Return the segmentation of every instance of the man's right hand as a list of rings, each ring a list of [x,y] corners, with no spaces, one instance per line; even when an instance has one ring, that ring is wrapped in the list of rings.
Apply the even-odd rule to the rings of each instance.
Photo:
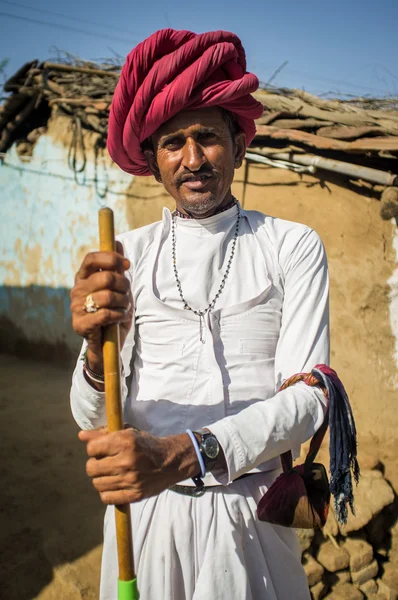
[[[87,353],[88,366],[96,373],[103,374],[102,343],[102,327],[116,323],[120,323],[120,342],[122,347],[132,324],[133,312],[131,285],[124,273],[130,266],[130,261],[123,256],[123,248],[120,242],[117,242],[117,252],[94,252],[87,254],[75,278],[75,283],[70,294],[71,301],[72,323],[75,332],[86,339],[88,344]],[[87,297],[90,293],[98,311],[89,313],[85,309],[85,304]]]

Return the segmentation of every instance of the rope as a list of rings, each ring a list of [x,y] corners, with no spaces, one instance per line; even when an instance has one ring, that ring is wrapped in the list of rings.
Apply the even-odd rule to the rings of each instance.
[[[84,171],[86,166],[87,161],[82,130],[81,119],[76,115],[74,115],[72,121],[72,138],[68,154],[68,164],[70,168],[74,171],[76,180],[76,174]],[[79,149],[82,157],[82,162],[80,166],[77,166],[78,161],[78,157]]]

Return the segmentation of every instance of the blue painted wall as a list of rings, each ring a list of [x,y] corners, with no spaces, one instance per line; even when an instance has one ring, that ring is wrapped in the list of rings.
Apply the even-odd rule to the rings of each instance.
[[[29,161],[19,159],[15,147],[8,152],[0,166],[0,188],[1,192],[0,213],[0,333],[1,337],[0,350],[12,351],[25,342],[38,348],[42,345],[62,345],[74,352],[80,345],[80,341],[71,330],[69,304],[69,289],[73,284],[74,276],[85,254],[90,250],[98,248],[98,209],[107,205],[115,211],[115,228],[117,233],[129,230],[126,215],[126,192],[133,179],[113,165],[107,154],[97,169],[97,181],[95,181],[95,166],[92,139],[88,133],[85,138],[87,162],[84,172],[75,174],[68,164],[68,133],[65,129],[65,142],[60,134],[60,129],[67,127],[67,119],[56,120],[50,126],[48,133],[40,138]]]

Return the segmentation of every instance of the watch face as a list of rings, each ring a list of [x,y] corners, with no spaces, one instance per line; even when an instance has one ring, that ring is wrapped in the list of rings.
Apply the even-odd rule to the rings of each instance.
[[[219,445],[216,438],[214,436],[210,436],[205,439],[203,444],[205,453],[206,455],[209,459],[216,459],[219,453]]]

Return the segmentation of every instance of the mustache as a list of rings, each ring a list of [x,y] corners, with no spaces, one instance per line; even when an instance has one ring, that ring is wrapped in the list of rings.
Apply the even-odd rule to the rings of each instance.
[[[184,171],[177,175],[174,180],[174,183],[178,186],[186,181],[190,181],[194,180],[198,177],[203,176],[208,176],[208,177],[212,176],[217,175],[217,170],[213,168],[206,167],[202,167],[199,171]]]

